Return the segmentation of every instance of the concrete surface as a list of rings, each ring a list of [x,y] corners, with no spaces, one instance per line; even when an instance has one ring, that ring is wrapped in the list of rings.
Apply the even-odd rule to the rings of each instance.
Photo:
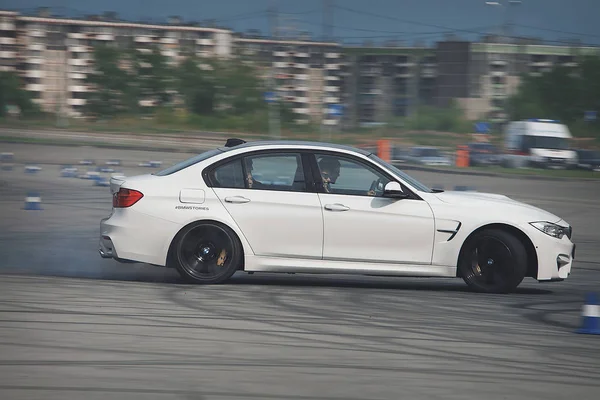
[[[228,284],[213,286],[184,285],[175,271],[141,264],[122,264],[100,258],[97,252],[99,221],[111,211],[111,199],[108,187],[95,187],[90,180],[60,177],[58,164],[67,158],[123,159],[126,176],[154,170],[135,166],[142,160],[163,160],[163,166],[188,157],[179,153],[116,152],[88,147],[85,155],[73,154],[73,149],[53,146],[21,145],[12,148],[15,158],[41,162],[42,171],[29,175],[20,167],[0,174],[0,399],[11,399],[429,399],[596,399],[600,390],[600,336],[574,334],[581,323],[581,309],[586,292],[600,291],[600,234],[596,226],[600,220],[599,182],[552,182],[434,174],[415,170],[409,173],[429,185],[470,185],[481,191],[499,192],[559,214],[573,225],[578,254],[571,277],[563,282],[540,284],[528,277],[514,295],[486,295],[471,293],[460,279],[359,277],[259,274],[236,274]],[[27,191],[40,191],[43,211],[22,210]]]

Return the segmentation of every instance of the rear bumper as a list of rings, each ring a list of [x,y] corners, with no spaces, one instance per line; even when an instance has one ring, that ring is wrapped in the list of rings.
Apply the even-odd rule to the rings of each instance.
[[[130,210],[121,210],[117,209],[111,216],[100,221],[100,232],[98,246],[98,252],[101,258],[112,259],[125,263],[146,263],[159,266],[165,266],[167,252],[170,241],[180,226],[161,219]]]

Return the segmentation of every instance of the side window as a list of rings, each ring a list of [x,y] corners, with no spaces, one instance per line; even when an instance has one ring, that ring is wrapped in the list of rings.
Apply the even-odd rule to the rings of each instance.
[[[238,159],[220,166],[215,169],[212,174],[212,180],[215,184],[216,187],[225,188],[245,188],[245,183],[244,183],[242,166],[240,158]]]
[[[303,192],[307,190],[301,155],[299,154],[269,154],[265,155],[251,156],[244,158],[245,168],[247,174],[246,179],[248,189],[290,191]]]
[[[342,157],[316,154],[319,171],[323,180],[323,188],[326,193],[365,196],[375,196],[379,197],[383,196],[384,187],[390,180],[380,173],[366,164]]]

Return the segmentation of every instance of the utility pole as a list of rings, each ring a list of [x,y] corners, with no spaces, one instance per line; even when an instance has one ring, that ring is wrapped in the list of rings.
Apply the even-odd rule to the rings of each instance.
[[[269,69],[268,88],[269,92],[274,97],[268,100],[269,121],[269,132],[271,137],[277,140],[281,138],[279,109],[278,104],[279,99],[277,93],[277,86],[275,80],[275,67],[274,62],[275,58],[273,52],[276,49],[274,48],[271,53],[270,65]],[[269,13],[269,30],[271,34],[271,38],[276,41],[278,37],[278,13],[276,4],[276,0],[271,0],[268,15]]]
[[[332,40],[333,16],[333,0],[323,0],[323,41]]]
[[[511,43],[509,35],[511,26],[510,19],[510,7],[522,4],[522,0],[505,0],[504,2],[496,1],[486,1],[486,5],[502,7],[503,11],[502,36],[503,42],[507,44]],[[511,75],[517,75],[517,68],[516,63],[519,61],[514,59],[511,50],[507,54],[507,69],[506,73],[508,82]],[[506,101],[503,101],[501,108],[505,118],[506,118],[508,113]],[[505,80],[505,87],[508,88],[508,84]]]

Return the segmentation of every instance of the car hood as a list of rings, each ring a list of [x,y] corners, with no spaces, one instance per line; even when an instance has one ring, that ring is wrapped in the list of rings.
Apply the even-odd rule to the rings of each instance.
[[[481,209],[485,208],[491,214],[503,215],[504,214],[513,216],[522,215],[528,220],[532,221],[536,220],[556,223],[563,219],[549,212],[534,206],[512,199],[505,195],[491,193],[471,192],[448,191],[434,194],[441,201],[448,204],[464,207],[466,209]]]

